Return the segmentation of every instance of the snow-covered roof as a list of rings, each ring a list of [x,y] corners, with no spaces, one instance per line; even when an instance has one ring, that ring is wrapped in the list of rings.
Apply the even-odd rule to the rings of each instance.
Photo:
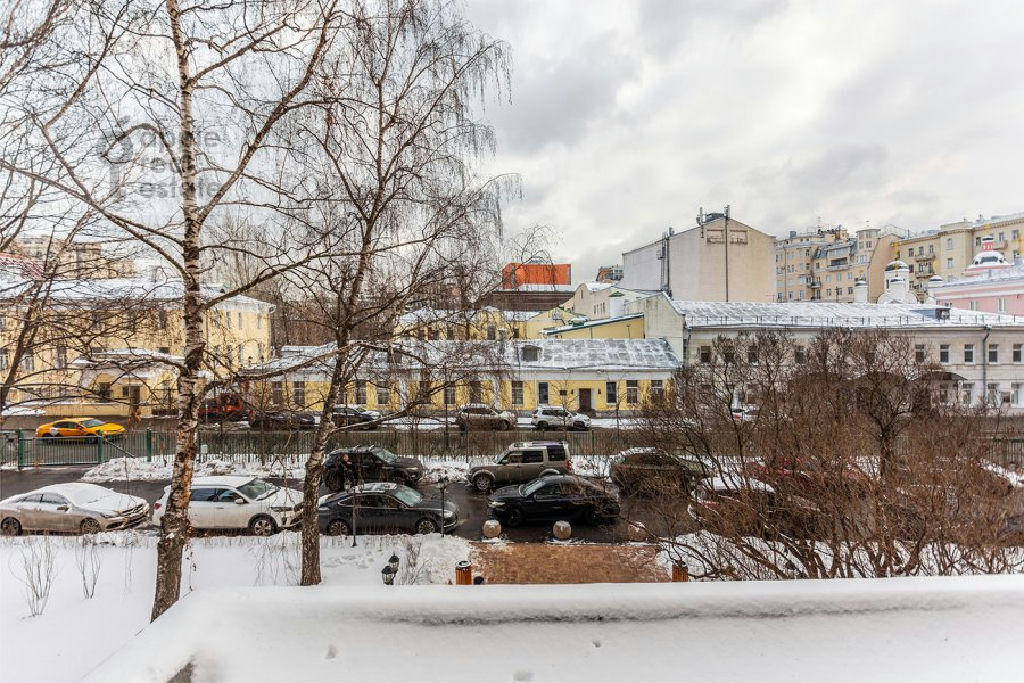
[[[549,284],[525,283],[511,288],[501,288],[494,291],[499,292],[534,291],[545,292],[572,292],[576,290],[575,286],[563,284]]]
[[[85,278],[56,280],[48,284],[48,297],[52,300],[120,300],[179,301],[183,295],[183,282],[179,279],[169,279],[155,280],[144,278]],[[236,295],[229,300],[232,305],[244,304],[270,309],[272,305],[248,296]],[[219,285],[204,285],[201,291],[204,299],[212,299],[225,293],[225,288]],[[28,288],[32,281],[22,280],[16,288],[6,288],[3,294],[10,297],[17,296],[22,288]]]
[[[574,330],[587,329],[600,326],[643,317],[643,312],[639,313],[633,313],[617,317],[589,320],[585,318],[575,324],[571,324],[555,328],[543,329],[542,333],[546,335],[553,335]]]
[[[507,322],[523,322],[544,313],[544,311],[507,311],[488,306],[476,311],[463,311],[427,308],[422,308],[407,312],[400,315],[398,321],[400,325],[412,327],[412,326],[442,323],[449,323],[464,322],[468,320],[474,320],[484,313],[491,313],[499,316]]]
[[[591,292],[603,291],[612,287],[615,286],[615,283],[607,282],[583,282],[580,286]]]
[[[391,345],[394,350],[390,359],[385,351],[369,351],[359,364],[362,371],[413,370],[422,366],[421,359],[429,365],[450,365],[500,370],[506,368],[564,370],[590,369],[611,370],[674,370],[680,363],[667,341],[659,339],[572,339],[546,338],[537,340],[475,341],[409,339]],[[285,371],[300,365],[315,371],[326,371],[336,348],[333,344],[314,347],[285,346],[280,357],[262,365],[251,368],[251,372]],[[528,348],[538,349],[535,361],[531,352],[522,352]]]
[[[833,327],[856,328],[884,328],[977,327],[988,325],[995,327],[1024,327],[1024,317],[1002,314],[985,313],[952,308],[947,319],[940,319],[937,310],[945,307],[923,304],[880,304],[797,302],[765,303],[753,302],[704,302],[671,300],[671,305],[676,312],[685,317],[687,328],[710,327],[812,328]]]
[[[936,290],[940,291],[945,288],[960,288],[966,286],[989,286],[997,281],[1007,283],[1019,280],[1024,282],[1024,265],[1018,264],[1010,267],[983,271],[973,276],[948,280],[929,280],[929,291]]]

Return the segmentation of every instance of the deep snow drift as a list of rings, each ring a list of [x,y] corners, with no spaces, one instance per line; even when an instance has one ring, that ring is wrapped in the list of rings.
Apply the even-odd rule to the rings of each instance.
[[[312,680],[333,681],[665,681],[669,680],[788,681],[1020,681],[1020,635],[1024,630],[1024,577],[978,577],[724,583],[523,586],[376,586],[354,591],[328,586],[311,589],[271,587],[196,592],[178,604],[90,676],[89,681],[136,680],[163,681],[191,662],[194,681]]]
[[[0,537],[0,682],[77,681],[148,625],[155,579],[156,536],[138,532],[120,532],[96,535],[95,555],[82,542],[90,537],[54,536]],[[454,564],[469,557],[469,544],[460,538],[433,536],[360,536],[354,549],[349,538],[322,537],[323,583],[361,592],[381,583],[381,571],[394,551],[400,558],[398,584],[445,582],[453,578]],[[183,563],[182,595],[195,591],[201,595],[211,588],[296,585],[300,566],[299,536],[291,532],[267,538],[241,537],[192,538]],[[26,597],[24,560],[31,558],[34,550],[36,560],[48,552],[53,559],[54,577],[50,597],[40,616],[30,617]],[[82,573],[75,558],[86,560],[84,567],[98,567],[98,577],[93,598],[84,598]],[[213,624],[197,627],[211,643],[219,642],[223,636]],[[134,675],[117,681],[138,680]]]

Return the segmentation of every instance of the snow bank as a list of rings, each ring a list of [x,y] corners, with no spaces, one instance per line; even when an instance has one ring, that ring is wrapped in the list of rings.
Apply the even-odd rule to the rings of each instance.
[[[717,680],[758,681],[1007,681],[1019,680],[1019,635],[1024,627],[1024,580],[1020,577],[963,577],[829,581],[605,585],[422,587],[368,587],[357,592],[330,586],[307,589],[285,587],[204,591],[188,596],[85,680],[164,681],[191,662],[195,681],[308,680],[527,681]]]
[[[84,599],[76,555],[82,551],[82,538],[33,536],[0,539],[0,681],[77,681],[148,625],[155,577],[155,535],[136,532],[119,532],[98,535],[99,576],[94,598]],[[349,538],[322,537],[322,569],[324,585],[357,586],[360,593],[381,583],[380,572],[394,551],[400,557],[398,584],[445,583],[453,577],[454,564],[469,557],[469,544],[460,538],[433,536],[359,536],[354,549]],[[209,589],[252,586],[295,585],[300,570],[299,535],[287,532],[270,538],[237,537],[193,538],[183,561],[182,595],[195,591],[202,595]],[[31,547],[48,547],[54,560],[55,576],[49,600],[41,616],[29,617],[23,585],[23,560]],[[222,637],[210,624],[200,627],[204,638]],[[137,673],[123,678],[106,680],[131,681],[141,679]]]

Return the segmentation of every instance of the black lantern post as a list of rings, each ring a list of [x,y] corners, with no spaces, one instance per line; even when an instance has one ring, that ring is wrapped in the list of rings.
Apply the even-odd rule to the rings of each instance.
[[[391,557],[389,558],[388,562],[388,566],[393,572],[397,573],[399,566],[399,559],[396,553],[393,553]]]
[[[437,485],[439,489],[441,497],[441,520],[440,524],[441,528],[441,536],[444,537],[445,533],[445,524],[447,511],[445,505],[445,490],[449,483],[448,477],[443,473],[437,480]]]
[[[389,586],[394,585],[396,573],[395,569],[392,568],[390,564],[382,569],[382,580],[384,584]]]

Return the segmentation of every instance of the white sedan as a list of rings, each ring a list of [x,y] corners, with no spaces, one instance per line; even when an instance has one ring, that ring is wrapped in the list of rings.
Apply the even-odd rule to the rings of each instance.
[[[147,520],[149,505],[143,498],[119,493],[111,489],[93,484],[81,483],[68,483],[46,486],[28,493],[12,496],[0,502],[0,530],[5,535],[17,535],[24,531],[49,531],[89,533],[128,528]]]
[[[302,492],[296,490],[284,488],[257,478],[241,475],[200,477],[192,480],[188,510],[189,521],[192,527],[202,529],[247,529],[255,535],[268,536],[282,529],[295,526],[301,519]],[[160,525],[165,514],[170,487],[166,487],[163,496],[153,506],[153,521]]]

